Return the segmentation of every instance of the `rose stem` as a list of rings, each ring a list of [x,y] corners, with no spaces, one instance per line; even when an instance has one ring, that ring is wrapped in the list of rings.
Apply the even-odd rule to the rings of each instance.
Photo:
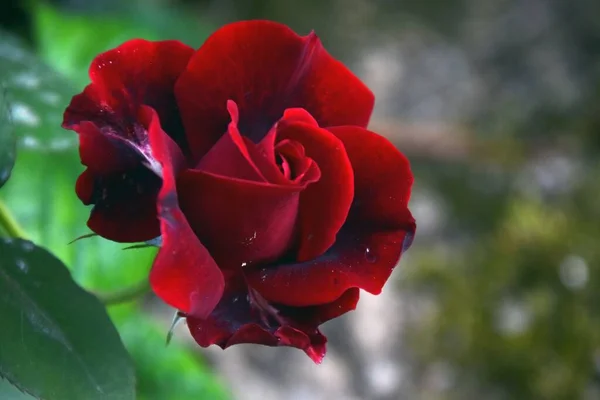
[[[9,237],[16,238],[27,239],[27,235],[26,235],[24,230],[19,224],[10,212],[8,208],[0,198],[0,227],[6,232]]]

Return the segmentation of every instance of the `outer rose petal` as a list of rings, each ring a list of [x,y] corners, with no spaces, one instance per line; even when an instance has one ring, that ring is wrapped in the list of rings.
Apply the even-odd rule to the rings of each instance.
[[[367,87],[342,64],[330,56],[314,33],[302,38],[285,25],[268,21],[244,21],[226,25],[210,36],[192,58],[176,84],[175,91],[191,150],[197,161],[206,153],[225,131],[229,120],[227,112],[223,106],[227,100],[234,100],[240,108],[240,131],[255,142],[259,142],[275,122],[280,119],[285,109],[295,107],[305,108],[315,117],[320,126],[353,125],[366,126],[372,112],[374,97]]]
[[[415,229],[415,222],[406,206],[410,195],[412,176],[407,160],[391,143],[381,136],[363,129],[354,127],[342,127],[331,129],[343,142],[354,169],[355,194],[354,203],[346,223],[338,235],[335,245],[320,257],[306,262],[281,264],[254,270],[248,270],[246,275],[249,285],[255,289],[268,301],[294,306],[305,306],[331,302],[351,287],[361,288],[374,294],[379,294],[401,255],[411,245]]]
[[[317,305],[331,302],[350,288],[360,288],[374,294],[379,294],[397,263],[404,247],[412,240],[412,236],[402,230],[386,232],[344,232],[339,235],[335,245],[321,256],[311,261],[280,264],[249,270],[247,274],[248,284],[255,289],[268,301],[297,307]]]
[[[342,143],[337,137],[326,130],[304,122],[287,122],[288,110],[278,125],[278,140],[292,139],[303,145],[307,156],[314,160],[321,170],[321,177],[319,181],[309,186],[301,193],[298,223],[299,229],[299,246],[297,254],[297,261],[311,260],[322,254],[335,242],[336,236],[346,220],[354,195],[354,181],[352,165]],[[302,113],[297,110],[292,110],[289,114],[289,121],[300,120]],[[310,115],[306,115],[304,119],[309,120]]]
[[[329,320],[337,317],[355,308],[359,295],[357,289],[349,290],[338,299],[331,303],[320,306],[299,308],[285,307],[279,307],[279,317],[284,323],[271,320],[267,326],[258,311],[248,301],[248,293],[244,284],[229,286],[226,290],[224,296],[213,312],[207,319],[187,318],[188,326],[193,337],[200,346],[205,347],[215,344],[224,349],[235,344],[248,343],[253,343],[271,346],[289,346],[301,349],[316,363],[320,363],[325,355],[327,338],[317,329],[319,325]]]
[[[176,79],[184,69],[194,50],[178,41],[163,41],[153,42],[140,39],[135,39],[126,42],[116,48],[99,55],[93,60],[89,72],[92,83],[85,88],[84,92],[73,97],[71,103],[65,112],[63,126],[69,129],[75,129],[83,121],[90,121],[100,128],[110,127],[125,137],[132,122],[131,117],[136,115],[137,107],[143,104],[151,106],[157,111],[164,129],[170,135],[181,145],[185,142],[179,113],[173,92]]]
[[[188,314],[201,318],[208,316],[220,300],[224,289],[224,277],[215,262],[206,249],[199,241],[189,226],[177,203],[177,194],[175,184],[175,173],[183,166],[183,157],[176,145],[160,128],[157,116],[150,108],[146,108],[146,112],[154,114],[149,129],[149,134],[154,155],[162,167],[163,183],[159,194],[158,205],[162,236],[162,245],[154,262],[150,275],[150,282],[155,293],[168,304]]]
[[[116,48],[101,54],[94,59],[90,68],[91,83],[81,94],[74,96],[64,115],[63,127],[76,131],[79,135],[81,161],[89,168],[79,177],[76,188],[77,194],[85,204],[94,204],[88,223],[89,227],[99,235],[118,242],[133,242],[149,240],[161,234],[156,213],[156,200],[160,186],[160,178],[153,171],[156,161],[150,156],[151,152],[148,141],[147,122],[143,117],[142,104],[148,104],[156,109],[163,125],[176,140],[185,142],[179,115],[173,92],[174,83],[193,52],[191,48],[175,41],[153,42],[142,40],[131,40]]]
[[[399,151],[385,138],[375,133],[358,127],[345,126],[328,128],[328,130],[338,137],[343,143],[355,172],[355,197],[349,217],[351,222],[369,226],[390,227],[410,227],[414,225],[414,221],[407,208],[414,179],[407,158]]]
[[[84,121],[78,127],[80,146],[79,151],[82,163],[88,167],[79,178],[76,185],[77,194],[84,204],[94,204],[88,223],[91,230],[101,236],[117,242],[133,242],[149,240],[159,235],[159,225],[156,216],[156,198],[160,185],[160,179],[152,170],[145,166],[148,160],[138,149],[127,141],[117,136],[102,133],[92,122]]]

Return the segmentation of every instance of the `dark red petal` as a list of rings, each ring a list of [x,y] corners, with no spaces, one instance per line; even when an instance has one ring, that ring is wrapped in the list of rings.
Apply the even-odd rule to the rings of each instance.
[[[92,209],[87,225],[91,230],[100,236],[113,241],[121,243],[132,243],[150,240],[158,236],[160,233],[158,221],[156,217],[156,199],[147,198],[131,198],[129,203],[118,203],[113,207],[109,208],[97,205]]]
[[[104,133],[91,122],[85,121],[78,126],[81,162],[88,167],[77,180],[76,193],[84,204],[94,204],[88,223],[89,228],[102,237],[119,242],[134,242],[150,240],[160,234],[159,225],[156,215],[156,198],[160,185],[160,178],[146,166],[147,159],[138,149],[122,138]]]
[[[135,39],[126,42],[116,48],[99,55],[93,60],[89,72],[92,83],[81,94],[74,96],[64,115],[63,127],[72,129],[83,121],[91,121],[99,127],[110,126],[118,130],[126,129],[133,121],[127,121],[137,113],[137,107],[143,104],[149,105],[157,111],[164,129],[179,143],[184,139],[179,112],[174,95],[175,82],[195,50],[177,41],[161,41],[155,42],[139,39]]]
[[[224,289],[224,277],[213,259],[197,238],[179,208],[174,174],[181,168],[183,157],[174,143],[160,128],[156,117],[149,127],[149,135],[154,156],[161,166],[163,182],[159,195],[158,206],[162,237],[162,245],[154,262],[150,275],[150,282],[155,293],[168,304],[188,314],[201,318],[207,317],[220,300]]]
[[[78,178],[76,182],[76,191],[77,195],[84,205],[88,205],[92,204],[93,200],[95,182],[94,181],[94,174],[87,168]]]
[[[315,161],[322,173],[319,181],[311,184],[301,193],[298,223],[299,227],[299,247],[297,255],[297,259],[301,261],[312,259],[322,254],[334,243],[338,232],[344,223],[351,205],[354,193],[354,182],[352,166],[341,141],[327,130],[303,122],[289,123],[284,119],[278,123],[278,136],[280,140],[290,139],[302,144],[308,157]]]
[[[338,235],[335,245],[319,258],[301,263],[290,263],[246,271],[248,283],[268,301],[294,306],[306,306],[331,302],[351,287],[361,288],[374,294],[379,294],[401,255],[411,245],[416,227],[415,222],[407,207],[413,178],[407,159],[385,138],[363,129],[354,127],[340,127],[330,129],[343,142],[354,169],[355,194],[353,204],[346,223]]]
[[[390,141],[376,133],[357,127],[346,126],[327,129],[338,137],[344,144],[347,153],[353,166],[355,175],[355,197],[349,217],[350,222],[364,225],[380,227],[402,227],[408,229],[414,228],[414,220],[407,207],[409,202],[414,179],[410,167],[409,161]]]
[[[255,288],[267,301],[298,307],[324,304],[334,301],[350,288],[360,288],[374,294],[379,294],[399,259],[404,246],[412,239],[412,235],[403,230],[386,232],[341,232],[334,246],[321,256],[313,260],[295,263],[276,264],[247,271],[248,284]]]
[[[265,183],[247,181],[215,175],[200,171],[188,170],[179,175],[177,183],[181,207],[194,231],[209,250],[221,268],[239,268],[243,263],[248,264],[275,260],[284,254],[291,244],[298,211],[299,195],[303,186],[284,186]]]
[[[144,158],[136,148],[123,138],[105,133],[95,125],[88,121],[83,121],[78,127],[77,131],[79,138],[79,153],[82,164],[87,166],[96,173],[108,174],[123,171],[133,167],[143,162]]]
[[[271,320],[267,326],[259,312],[251,306],[248,300],[248,292],[242,284],[227,288],[222,300],[207,319],[187,318],[188,324],[191,334],[200,346],[205,347],[215,344],[224,349],[236,344],[253,343],[271,346],[289,346],[301,349],[316,363],[320,363],[325,355],[327,338],[317,329],[319,325],[354,309],[358,300],[358,290],[350,290],[332,303],[320,306],[302,308],[282,307],[279,312],[279,316],[283,324]]]
[[[304,148],[300,143],[289,139],[284,140],[279,142],[276,147],[276,152],[282,161],[282,168],[284,169],[286,178],[292,182],[301,182],[314,163],[316,167],[316,163],[310,158],[306,156]]]
[[[366,126],[373,108],[374,97],[367,87],[342,64],[330,56],[314,33],[302,38],[284,25],[268,21],[244,21],[227,25],[216,31],[193,56],[176,84],[175,92],[191,149],[197,160],[207,152],[226,130],[228,117],[225,107],[227,100],[234,100],[240,108],[240,131],[256,143],[260,141],[287,108],[302,107],[309,111],[321,126],[350,125]]]
[[[336,318],[356,308],[360,295],[360,290],[357,288],[351,288],[344,292],[339,298],[332,302],[320,305],[303,307],[288,307],[280,305],[277,308],[298,326],[317,326]]]

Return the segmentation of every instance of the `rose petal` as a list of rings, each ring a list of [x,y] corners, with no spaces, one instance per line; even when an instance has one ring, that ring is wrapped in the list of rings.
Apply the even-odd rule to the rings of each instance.
[[[238,110],[236,104],[231,101],[227,101],[227,108],[231,118],[227,131],[199,162],[196,169],[213,174],[245,180],[261,182],[267,182],[260,170],[255,164],[249,152],[249,149],[238,130],[237,125],[239,118]]]
[[[345,293],[334,302],[321,306],[301,308],[283,307],[280,311],[280,317],[284,322],[283,326],[275,321],[270,321],[271,326],[267,326],[256,309],[252,308],[248,300],[248,292],[243,284],[237,284],[227,288],[221,301],[210,316],[204,320],[191,317],[187,318],[188,326],[193,337],[200,346],[205,347],[215,344],[224,349],[236,344],[249,343],[262,344],[268,346],[288,346],[302,349],[315,363],[320,363],[325,355],[327,338],[318,330],[318,325],[354,309],[358,300],[358,290],[351,290]]]
[[[389,141],[374,133],[355,127],[339,127],[330,130],[342,140],[354,168],[354,179],[355,189],[354,202],[345,225],[340,232],[333,247],[320,257],[309,261],[268,266],[260,269],[248,269],[246,273],[248,283],[268,301],[293,306],[306,306],[331,302],[350,288],[361,288],[374,294],[379,294],[401,255],[411,245],[415,230],[415,222],[406,205],[410,196],[412,176],[407,160]]]
[[[177,183],[181,207],[193,229],[202,243],[209,249],[221,268],[238,268],[242,265],[274,260],[282,256],[291,245],[298,211],[299,195],[304,186],[286,186],[240,180],[216,175],[200,171],[188,170],[179,175]]]
[[[349,219],[363,225],[382,227],[401,227],[405,228],[414,227],[414,220],[407,208],[410,198],[412,185],[414,180],[408,159],[387,139],[373,132],[357,127],[346,126],[327,129],[340,139],[343,143],[354,170],[355,178],[355,195]]]
[[[74,97],[65,112],[63,126],[68,129],[75,129],[82,121],[90,121],[100,128],[111,127],[124,136],[134,121],[131,117],[136,115],[138,106],[145,104],[157,110],[163,129],[181,145],[186,143],[173,90],[175,82],[195,50],[177,41],[163,41],[153,42],[140,39],[135,39],[126,42],[116,48],[99,55],[93,60],[89,72],[92,83],[85,88],[84,92]]]
[[[290,319],[298,326],[318,326],[328,321],[336,318],[356,308],[360,295],[360,290],[357,288],[351,288],[346,291],[337,299],[333,302],[315,306],[299,307],[291,307],[278,305],[278,309]]]
[[[238,179],[286,185],[290,183],[276,165],[274,153],[274,144],[268,142],[257,145],[241,135],[237,126],[239,119],[237,105],[232,101],[228,101],[227,106],[231,119],[228,130],[199,162],[196,169],[210,173]],[[268,137],[274,137],[274,133]]]
[[[409,234],[402,230],[389,232],[341,232],[334,246],[321,256],[313,260],[303,262],[279,264],[248,270],[247,275],[248,284],[256,290],[268,301],[297,307],[316,305],[332,302],[350,288],[360,288],[374,294],[379,294],[397,263]]]
[[[179,208],[175,183],[175,175],[183,164],[183,156],[170,138],[161,130],[155,113],[149,128],[149,133],[153,154],[162,167],[163,184],[159,194],[158,206],[162,237],[162,245],[156,257],[150,275],[150,282],[155,293],[168,304],[188,314],[201,318],[208,316],[220,300],[224,289],[224,277],[215,262],[206,249],[199,241]],[[147,113],[153,113],[152,109],[146,108]]]
[[[335,136],[326,130],[306,123],[298,122],[288,123],[285,117],[278,124],[278,140],[291,139],[302,144],[308,157],[315,161],[321,171],[321,176],[319,181],[308,186],[302,193],[300,199],[300,208],[298,221],[299,231],[299,245],[297,256],[298,261],[310,260],[322,254],[335,242],[337,234],[345,222],[354,194],[354,182],[352,166],[341,141]]]
[[[147,158],[134,146],[122,138],[101,132],[93,123],[84,120],[78,128],[80,146],[79,151],[82,163],[88,167],[77,181],[76,190],[78,196],[84,204],[94,204],[88,223],[89,228],[102,237],[119,242],[137,242],[151,239],[159,235],[159,225],[156,215],[156,199],[160,185],[160,178],[145,165]]]
[[[265,136],[275,122],[279,120],[286,108],[301,107],[309,111],[321,126],[350,125],[367,126],[374,102],[374,97],[367,87],[342,64],[330,56],[314,33],[302,38],[284,25],[268,21],[244,21],[226,25],[212,34],[193,56],[176,84],[175,91],[192,152],[197,160],[206,153],[226,130],[229,118],[224,106],[229,99],[235,101],[240,108],[240,131],[257,143]]]
[[[95,190],[88,202],[94,204],[87,225],[94,232],[103,237],[117,242],[126,243],[145,241],[157,237],[160,233],[158,220],[156,214],[156,201],[160,180],[152,171],[140,164],[139,168],[130,169],[123,173],[102,177],[95,177],[93,185]],[[82,179],[89,179],[90,174],[86,174],[78,180],[76,188],[81,198]],[[88,181],[85,186],[90,186]]]

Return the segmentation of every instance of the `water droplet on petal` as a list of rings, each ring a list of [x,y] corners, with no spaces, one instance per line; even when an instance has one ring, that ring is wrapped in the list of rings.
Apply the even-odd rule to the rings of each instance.
[[[247,263],[246,262],[242,262],[241,265],[241,267],[246,267],[247,265]]]
[[[377,261],[377,257],[371,249],[367,247],[364,252],[365,258],[368,263],[374,263]]]
[[[257,231],[254,231],[252,235],[246,238],[242,241],[242,244],[246,246],[250,246],[253,243],[257,236]]]

